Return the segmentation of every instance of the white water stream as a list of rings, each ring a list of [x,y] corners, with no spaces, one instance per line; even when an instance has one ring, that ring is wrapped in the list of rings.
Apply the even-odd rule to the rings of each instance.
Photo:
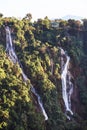
[[[62,87],[62,94],[65,105],[66,111],[67,112],[65,113],[70,112],[71,115],[73,115],[73,113],[71,109],[71,96],[73,92],[73,85],[71,81],[71,75],[69,71],[69,64],[70,58],[63,49],[59,48],[61,49],[61,67],[62,73],[61,73]],[[67,117],[70,121],[70,116],[67,115],[69,114],[66,114]]]
[[[23,69],[22,69],[17,57],[17,56],[14,50],[12,42],[11,33],[9,27],[8,26],[4,29],[6,29],[6,51],[10,59],[14,64],[17,63],[18,63],[20,68],[21,68],[22,72],[22,75],[25,82],[27,82],[28,78],[23,71]],[[32,92],[37,98],[39,106],[45,118],[45,120],[48,120],[48,117],[43,106],[42,101],[41,103],[41,99],[39,95],[39,93],[38,95],[34,87],[33,86],[32,84],[31,86],[31,90]]]

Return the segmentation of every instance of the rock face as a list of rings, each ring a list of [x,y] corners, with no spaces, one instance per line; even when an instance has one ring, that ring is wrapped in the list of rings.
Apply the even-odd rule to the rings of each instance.
[[[0,27],[0,42],[4,44],[5,47],[5,36],[6,38],[5,28],[4,27]]]
[[[76,64],[72,62],[71,61],[70,68],[71,72],[73,76],[72,78],[73,86],[73,92],[71,96],[72,105],[72,109],[73,113],[77,113],[81,118],[84,118],[84,114],[83,114],[85,111],[85,107],[83,103],[82,105],[80,92],[81,91],[77,83],[77,80],[79,76],[83,73],[83,69],[78,65],[80,64]]]

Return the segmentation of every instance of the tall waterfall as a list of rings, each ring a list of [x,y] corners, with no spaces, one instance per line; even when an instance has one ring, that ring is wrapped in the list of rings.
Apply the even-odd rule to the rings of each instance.
[[[6,51],[10,59],[14,64],[17,63],[18,63],[20,68],[21,68],[22,72],[22,74],[24,82],[28,83],[27,82],[28,78],[23,71],[19,62],[16,54],[14,50],[12,42],[11,33],[9,27],[8,26],[4,29],[6,29]],[[48,117],[46,113],[42,103],[41,100],[40,96],[38,95],[34,87],[33,86],[32,84],[31,86],[31,91],[37,98],[39,106],[45,118],[45,120],[48,120]]]
[[[67,112],[65,113],[70,112],[71,115],[73,115],[73,113],[71,109],[71,96],[73,92],[73,85],[71,81],[71,73],[69,71],[69,64],[70,58],[63,49],[59,48],[61,49],[61,67],[62,73],[61,73],[62,87],[62,94],[65,105],[66,111]],[[67,113],[66,115],[69,120],[70,118]]]

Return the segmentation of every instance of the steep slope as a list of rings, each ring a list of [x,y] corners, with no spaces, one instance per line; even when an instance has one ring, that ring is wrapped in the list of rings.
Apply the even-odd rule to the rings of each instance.
[[[84,34],[82,29],[82,25],[78,26],[77,21],[69,21],[62,23],[62,27],[56,28],[51,28],[51,22],[48,18],[40,19],[36,22],[32,23],[26,19],[20,20],[13,18],[4,18],[0,20],[1,24],[0,25],[0,76],[1,74],[0,81],[0,96],[1,94],[0,101],[0,129],[9,130],[54,130],[82,130],[86,130],[87,126],[87,111],[86,113],[87,105],[87,81],[86,83],[87,71],[87,56],[84,52],[83,41],[83,36]],[[69,71],[72,73],[71,80],[73,84],[73,92],[71,96],[71,105],[73,113],[71,120],[68,120],[65,114],[65,106],[62,95],[61,69],[61,54],[60,47],[67,51],[67,53],[70,57]],[[9,26],[11,30],[11,35],[12,39],[13,47],[17,56],[19,60],[20,65],[24,71],[29,80],[27,85],[23,80],[22,72],[18,64],[19,63],[13,64],[6,53],[6,37],[5,26]],[[40,96],[42,102],[46,111],[48,116],[48,120],[46,122],[37,101],[35,94],[32,94],[30,87],[32,83],[36,91]],[[66,63],[66,58],[64,58],[64,63]],[[70,113],[67,114],[70,116]]]

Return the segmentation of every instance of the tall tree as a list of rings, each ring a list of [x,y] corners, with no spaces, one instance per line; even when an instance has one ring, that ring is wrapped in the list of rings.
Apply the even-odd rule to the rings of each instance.
[[[4,14],[0,13],[0,18],[4,16],[2,15]]]
[[[32,18],[32,14],[31,13],[27,13],[25,17],[27,19],[28,19],[30,22]]]

